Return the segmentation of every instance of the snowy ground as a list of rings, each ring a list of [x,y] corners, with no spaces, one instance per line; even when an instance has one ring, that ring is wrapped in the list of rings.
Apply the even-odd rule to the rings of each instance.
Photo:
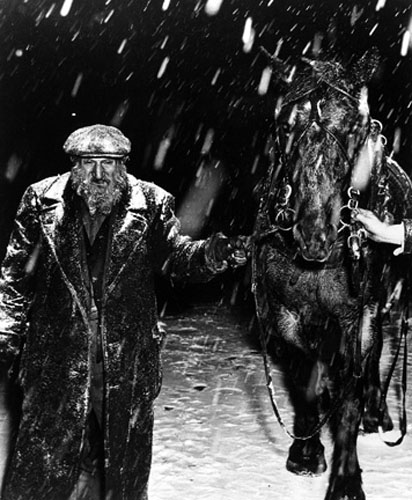
[[[317,478],[298,477],[285,470],[285,463],[290,440],[278,425],[271,409],[265,384],[261,357],[245,323],[222,307],[196,308],[180,317],[167,317],[165,321],[168,332],[168,339],[164,351],[164,385],[157,402],[153,467],[150,485],[150,500],[275,500],[279,499],[298,500],[323,500],[328,480],[328,472]],[[409,434],[401,446],[393,448],[386,446],[377,435],[360,435],[359,440],[359,452],[367,500],[405,500],[411,498],[412,480],[412,425],[408,425]],[[279,403],[285,422],[290,426],[292,422],[292,413],[287,397],[274,366],[273,373],[278,389]],[[390,399],[391,414],[395,420],[399,407],[393,394]],[[326,430],[323,439],[329,458],[332,444]],[[409,405],[408,418],[411,423],[412,409]],[[412,381],[412,373],[409,373],[409,388]]]
[[[204,305],[185,311],[184,315],[164,317],[168,335],[164,350],[164,382],[162,391],[156,402],[156,416],[153,465],[149,491],[151,500],[323,500],[329,473],[317,478],[298,477],[286,471],[285,463],[290,440],[280,428],[272,412],[265,385],[262,362],[255,339],[248,331],[247,321],[225,308],[214,305]],[[390,448],[383,444],[377,435],[360,435],[359,440],[359,452],[367,500],[410,500],[412,487],[412,409],[410,405],[412,390],[412,371],[409,376],[408,400],[409,434],[400,447]],[[278,372],[273,366],[273,374],[276,381],[278,401],[284,420],[290,428],[292,421],[292,412]],[[4,462],[4,451],[8,433],[8,414],[0,407],[0,467]],[[399,409],[397,399],[393,393],[390,399],[391,414],[395,419]],[[330,458],[331,444],[326,430],[323,440]]]

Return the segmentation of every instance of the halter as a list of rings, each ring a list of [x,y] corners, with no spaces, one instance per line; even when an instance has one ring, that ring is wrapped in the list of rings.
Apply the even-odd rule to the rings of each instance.
[[[348,175],[354,170],[354,160],[349,157],[346,149],[339,138],[321,122],[322,112],[320,105],[320,99],[311,99],[311,113],[309,122],[294,143],[294,148],[290,154],[286,153],[285,148],[281,146],[279,139],[280,134],[278,129],[276,135],[276,143],[280,158],[280,170],[284,172],[282,183],[277,192],[276,200],[274,204],[274,227],[281,231],[289,231],[293,228],[295,211],[289,204],[293,191],[288,179],[287,165],[289,165],[302,139],[315,123],[325,134],[329,136],[338,147],[345,164],[349,166]],[[346,189],[347,203],[340,208],[341,216],[339,221],[338,236],[346,230],[350,230],[346,242],[352,259],[359,260],[361,256],[361,252],[367,241],[367,234],[363,227],[352,218],[359,205],[360,192],[351,185]],[[369,137],[375,137],[380,136],[386,145],[386,139],[381,135],[382,125],[378,120],[372,119],[368,121],[369,129]],[[318,91],[318,87],[314,87],[286,101],[285,105],[296,103]],[[326,80],[321,81],[358,105],[358,100],[347,92]],[[268,206],[274,197],[274,186],[272,181],[268,198]],[[345,222],[343,215],[345,211],[349,212],[349,222]],[[365,144],[366,136],[361,145]],[[382,195],[382,189],[377,193]]]
[[[321,121],[322,111],[320,108],[320,104],[321,99],[310,99],[311,107],[310,123],[305,128],[296,142],[296,147],[298,146],[300,141],[315,122],[317,126],[318,126],[337,143],[340,150],[343,155],[346,162],[350,165],[352,164],[345,148],[337,136],[330,130],[323,126]],[[287,100],[283,106],[292,104],[302,100],[304,98],[311,95],[319,90],[317,86],[297,96],[293,97],[293,99]],[[354,102],[358,103],[358,100],[343,90],[325,81],[324,82],[329,86],[349,98]],[[285,158],[284,152],[281,150],[281,155]],[[286,160],[284,164],[288,164]]]

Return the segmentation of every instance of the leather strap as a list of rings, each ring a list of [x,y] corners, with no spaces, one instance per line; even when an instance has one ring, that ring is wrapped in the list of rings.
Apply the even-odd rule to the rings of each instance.
[[[403,221],[404,225],[404,253],[407,254],[411,254],[412,252],[412,219],[406,219]]]

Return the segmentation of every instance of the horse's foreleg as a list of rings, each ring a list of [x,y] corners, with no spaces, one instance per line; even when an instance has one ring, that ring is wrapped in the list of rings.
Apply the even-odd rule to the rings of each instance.
[[[287,470],[299,475],[316,476],[321,474],[325,471],[327,467],[324,455],[324,447],[321,443],[319,433],[307,440],[295,439],[290,447],[286,465]],[[317,410],[312,409],[310,405],[306,405],[304,413],[297,414],[295,418],[294,432],[296,436],[305,436],[318,424],[318,417]]]
[[[304,355],[299,356],[293,355],[294,363],[291,367],[290,373],[294,373],[291,377],[291,395],[295,413],[294,426],[293,430],[296,437],[304,437],[313,433],[319,421],[318,402],[318,396],[321,391],[322,365],[307,360]],[[326,462],[324,456],[324,448],[320,440],[319,432],[317,432],[309,439],[294,439],[290,448],[286,466],[288,470],[296,474],[303,475],[318,475],[322,473],[326,470]]]
[[[362,357],[369,353],[373,340],[373,325],[370,319],[369,310],[365,308],[362,326],[362,336],[359,338],[359,325],[356,309],[352,308],[341,318],[340,324],[344,342],[341,346],[340,354],[336,359],[335,374],[335,397],[338,403],[337,410],[331,423],[331,428],[334,440],[334,446],[331,472],[326,500],[364,500],[365,496],[362,487],[361,471],[357,453],[357,439],[364,406],[364,376],[357,376],[355,353],[357,349],[356,341],[361,340]]]
[[[332,461],[332,467],[327,494],[325,500],[364,500],[365,496],[362,489],[361,470],[359,464],[356,446],[363,406],[363,382],[361,378],[350,377],[352,378],[343,378],[339,384],[340,388],[338,397],[342,398],[342,404],[335,416],[332,429],[335,442]],[[346,371],[346,376],[351,375]]]

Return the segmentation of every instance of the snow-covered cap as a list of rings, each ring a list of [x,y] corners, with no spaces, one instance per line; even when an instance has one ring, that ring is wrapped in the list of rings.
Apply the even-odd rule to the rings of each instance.
[[[97,124],[77,129],[69,135],[63,146],[63,150],[69,155],[82,157],[103,156],[120,158],[129,154],[131,149],[131,143],[129,139],[123,135],[121,131],[115,127],[99,124]]]

